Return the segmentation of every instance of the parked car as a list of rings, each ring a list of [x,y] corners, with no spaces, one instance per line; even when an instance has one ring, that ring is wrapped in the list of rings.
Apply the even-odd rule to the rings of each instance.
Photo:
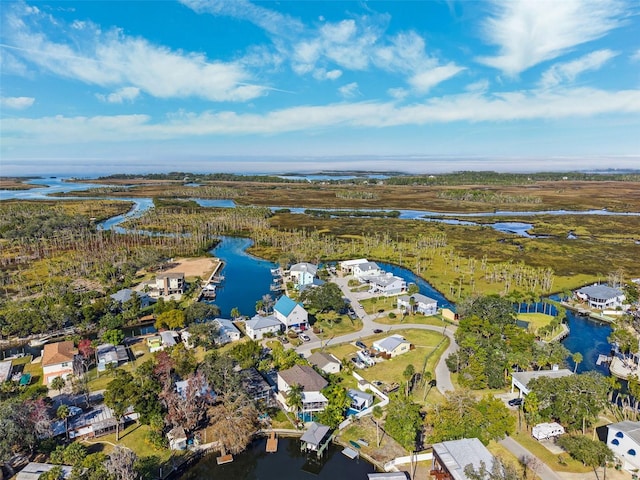
[[[510,400],[509,399],[508,404],[510,406],[519,406],[523,404],[523,398],[515,398]]]
[[[286,336],[281,336],[283,337],[278,337],[279,340],[284,344],[285,344],[289,343],[289,341]]]
[[[303,333],[301,333],[300,335],[299,333],[299,338],[303,341],[305,342],[309,342],[311,340],[309,336]]]
[[[362,349],[366,349],[367,348],[366,344],[365,344],[361,341],[356,341],[355,344],[358,347]]]
[[[374,329],[373,332],[375,334],[379,334],[383,332],[383,330],[381,329]]]
[[[352,357],[351,360],[357,368],[362,369],[366,368],[366,365],[356,357]]]

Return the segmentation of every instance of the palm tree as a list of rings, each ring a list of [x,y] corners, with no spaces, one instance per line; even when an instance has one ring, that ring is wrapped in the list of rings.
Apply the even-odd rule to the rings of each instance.
[[[384,413],[382,409],[379,405],[375,405],[372,411],[372,415],[376,424],[376,433],[377,447],[381,446],[380,445],[379,426],[379,422],[382,417]]]
[[[290,386],[290,388],[286,396],[288,405],[295,410],[296,414],[296,418],[303,406],[303,387],[299,384],[295,384]]]
[[[65,379],[62,377],[58,376],[53,379],[50,384],[50,388],[58,391],[58,394],[60,394],[62,389],[65,387],[66,383]]]
[[[240,312],[238,308],[239,307],[235,307],[231,309],[230,314],[231,316],[234,320],[240,317]]]
[[[408,364],[403,373],[403,377],[407,380],[406,387],[406,395],[408,398],[409,392],[409,385],[415,373],[415,368],[412,364]]]
[[[56,417],[62,420],[64,420],[65,430],[65,435],[67,441],[69,439],[68,432],[68,418],[70,415],[70,410],[68,406],[64,404],[61,404],[58,408],[56,412]],[[61,377],[56,377],[59,378]]]
[[[574,373],[576,373],[578,366],[583,360],[583,356],[580,352],[576,352],[572,354],[572,359],[574,363]]]

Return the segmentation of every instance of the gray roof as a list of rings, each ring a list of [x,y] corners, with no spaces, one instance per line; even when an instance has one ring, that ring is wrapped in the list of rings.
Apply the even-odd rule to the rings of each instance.
[[[336,363],[341,364],[340,360],[333,355],[328,353],[318,352],[314,353],[307,359],[311,364],[316,366],[321,369],[331,363]]]
[[[464,472],[464,468],[470,464],[477,470],[483,461],[487,469],[490,470],[493,464],[494,458],[484,445],[476,438],[449,441],[433,444],[433,451],[440,459],[444,464],[454,480],[468,480],[467,476]]]
[[[402,471],[398,472],[371,473],[368,474],[368,480],[406,480],[409,478],[407,472]]]
[[[177,334],[175,335],[174,336],[175,332],[171,331],[163,331],[158,334],[161,336],[163,343],[167,346],[174,346],[177,344],[176,339]]]
[[[364,272],[365,271],[378,270],[379,266],[374,262],[373,262],[368,261],[357,264],[357,265],[360,270]]]
[[[136,294],[138,298],[143,299],[148,299],[150,298],[148,294],[144,292],[134,292],[133,290],[126,288],[127,289],[122,289],[115,293],[110,296],[113,300],[120,303],[124,303],[128,301],[132,298],[134,293]]]
[[[304,262],[303,262],[292,265],[289,270],[291,272],[308,272],[312,275],[315,276],[317,272],[318,268],[316,265],[310,263]]]
[[[588,296],[589,298],[602,299],[608,299],[617,297],[623,295],[623,292],[618,289],[610,287],[606,285],[598,284],[600,285],[593,285],[580,288],[577,292],[581,293]]]
[[[15,480],[35,480],[39,479],[42,474],[49,471],[58,465],[45,463],[29,462],[17,475]],[[72,471],[73,467],[64,465],[60,465],[63,471],[64,478],[68,478]]]
[[[252,319],[245,322],[245,326],[254,330],[258,330],[268,328],[275,326],[280,326],[283,324],[273,316],[265,316],[255,315]]]
[[[523,385],[527,386],[529,382],[533,379],[542,377],[557,378],[568,376],[574,373],[567,369],[560,369],[558,370],[544,370],[536,371],[516,372],[512,373],[512,377]]]
[[[11,359],[6,361],[0,362],[0,382],[2,382],[6,381],[9,377],[11,373],[12,369],[12,363]]]
[[[387,286],[391,285],[396,282],[401,281],[399,282],[404,282],[404,279],[400,277],[387,274],[383,275],[370,277],[369,278],[370,283],[374,283],[381,286]]]
[[[314,445],[319,445],[322,440],[327,434],[330,430],[330,427],[314,422],[312,422],[309,427],[300,438],[301,441]]]
[[[410,298],[413,297],[416,304],[420,303],[425,304],[437,304],[437,300],[431,298],[421,294],[417,293],[410,296],[409,295],[405,295],[398,297],[398,300],[409,303],[410,302]]]
[[[320,391],[329,383],[311,367],[306,365],[294,365],[292,368],[278,372],[278,375],[290,386],[297,384],[303,387],[303,390],[307,392]]]
[[[620,431],[624,433],[631,438],[636,442],[640,444],[640,422],[634,421],[625,420],[620,422],[611,424],[606,427],[609,429],[614,429]]]
[[[389,352],[393,350],[403,343],[407,343],[409,342],[405,339],[401,335],[395,334],[373,343],[379,347],[379,348]]]
[[[374,396],[370,393],[359,390],[353,389],[349,389],[347,392],[348,396],[353,399],[360,398],[360,399],[364,399],[368,401],[373,401]]]
[[[216,318],[212,321],[217,324],[220,333],[235,333],[240,334],[240,331],[232,321],[228,319]]]

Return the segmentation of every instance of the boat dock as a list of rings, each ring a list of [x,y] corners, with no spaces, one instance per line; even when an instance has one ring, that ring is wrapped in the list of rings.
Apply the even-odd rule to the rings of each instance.
[[[226,455],[219,456],[216,460],[218,465],[226,464],[227,463],[231,463],[233,460],[233,456],[230,454],[226,454]]]
[[[217,289],[224,280],[224,276],[218,274],[224,265],[223,261],[218,261],[217,265],[214,269],[209,278],[205,283],[198,297],[197,302],[203,299],[208,300],[212,300],[216,298],[217,293]]]
[[[613,357],[601,354],[600,354],[596,362],[596,365],[602,365],[602,363],[611,363]]]
[[[274,453],[277,452],[278,444],[278,440],[276,436],[275,432],[272,431],[269,438],[267,439],[266,446],[266,452],[270,453]]]

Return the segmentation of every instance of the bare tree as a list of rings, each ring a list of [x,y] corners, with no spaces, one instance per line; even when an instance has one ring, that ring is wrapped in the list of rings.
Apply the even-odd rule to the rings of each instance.
[[[137,457],[133,451],[127,448],[117,445],[109,456],[109,459],[107,463],[107,470],[119,480],[136,480],[139,476],[134,467]]]

